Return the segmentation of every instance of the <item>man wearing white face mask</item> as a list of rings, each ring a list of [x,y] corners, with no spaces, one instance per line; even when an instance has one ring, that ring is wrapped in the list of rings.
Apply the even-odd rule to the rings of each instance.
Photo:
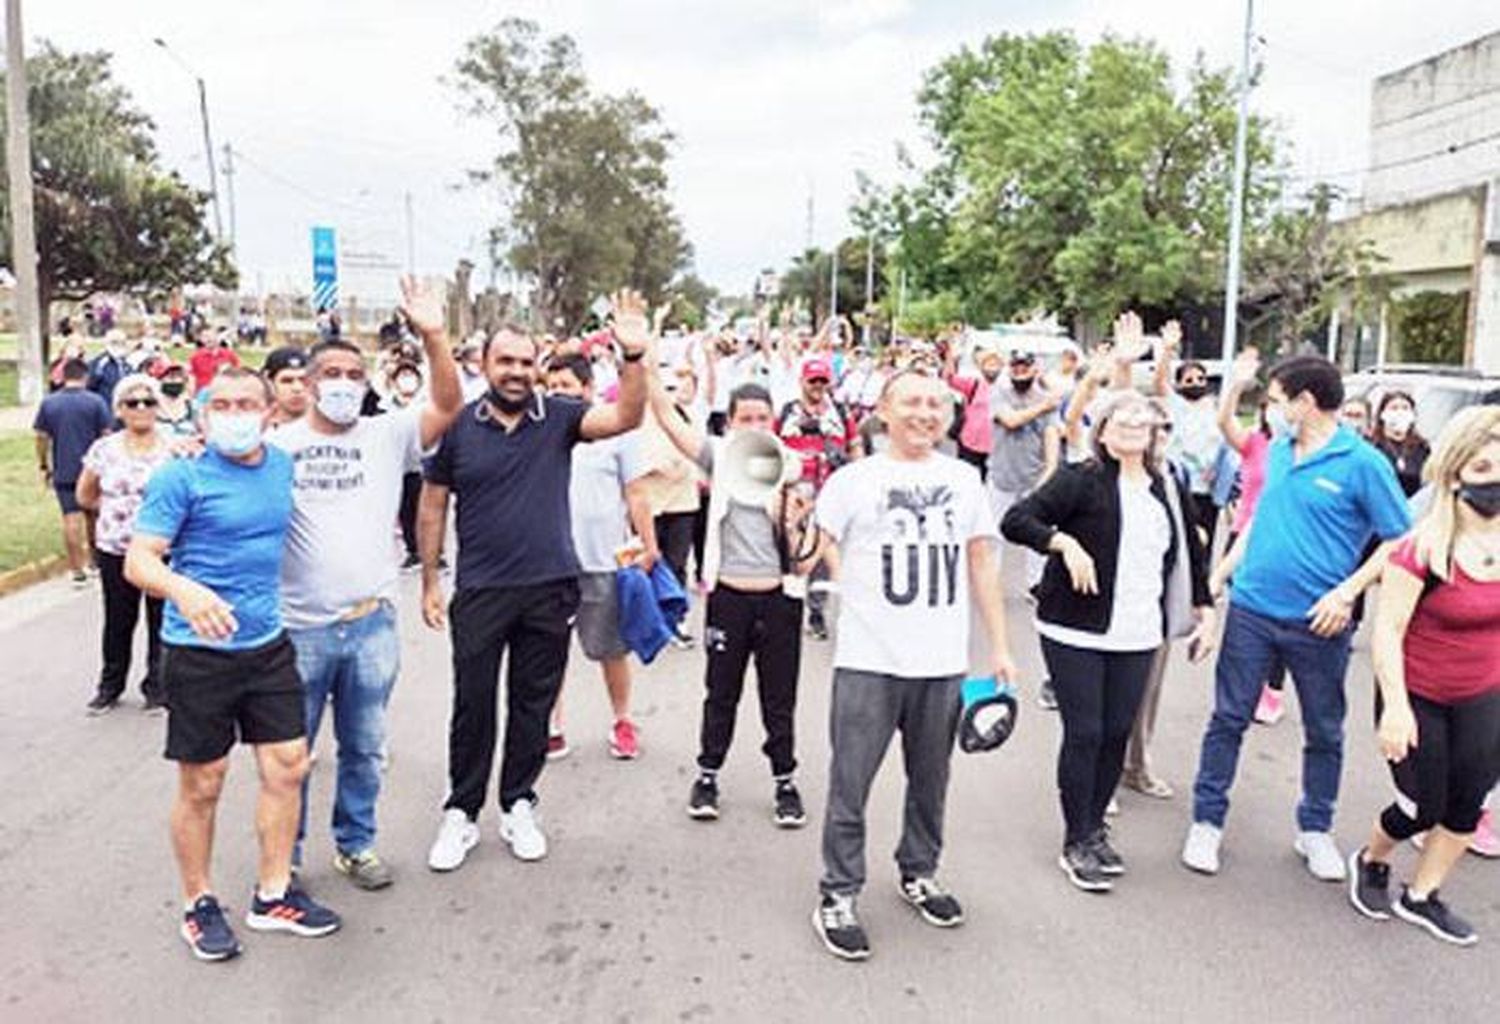
[[[315,742],[322,716],[331,701],[339,755],[333,814],[334,866],[360,888],[377,889],[391,884],[391,872],[375,852],[375,808],[380,786],[385,709],[398,671],[399,642],[394,605],[399,565],[391,531],[401,497],[403,474],[434,446],[462,406],[461,382],[445,336],[441,295],[409,278],[402,281],[403,315],[422,339],[432,372],[431,402],[399,401],[384,416],[360,417],[368,381],[363,353],[349,341],[336,339],[318,343],[309,354],[307,381],[313,401],[307,415],[271,434],[271,443],[291,456],[294,465],[293,510],[281,575],[286,621],[306,690],[305,716],[308,736]],[[403,395],[402,378],[412,367],[394,373],[392,395]],[[301,843],[306,834],[305,798],[296,862],[301,863]]]
[[[164,614],[162,680],[169,705],[166,757],[179,763],[179,788],[170,819],[185,901],[180,933],[198,959],[221,960],[238,954],[240,947],[212,890],[209,873],[216,810],[235,738],[254,746],[261,782],[256,826],[260,842],[259,874],[246,919],[250,928],[313,937],[337,930],[340,918],[291,883],[291,858],[308,759],[302,685],[293,648],[281,621],[279,571],[292,511],[292,459],[262,441],[270,410],[270,388],[257,373],[236,367],[222,369],[203,398],[202,424],[208,448],[201,458],[168,461],[150,479],[126,556],[125,575],[134,586],[169,601]]]

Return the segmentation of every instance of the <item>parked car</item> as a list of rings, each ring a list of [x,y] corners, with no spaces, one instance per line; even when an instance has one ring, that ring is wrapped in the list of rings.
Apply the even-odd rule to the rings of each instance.
[[[1487,376],[1476,370],[1446,366],[1419,364],[1388,364],[1363,370],[1344,376],[1346,396],[1363,397],[1376,409],[1383,394],[1393,390],[1401,390],[1411,395],[1417,406],[1417,428],[1424,437],[1434,440],[1456,412],[1465,407],[1478,404],[1500,404],[1500,376]]]

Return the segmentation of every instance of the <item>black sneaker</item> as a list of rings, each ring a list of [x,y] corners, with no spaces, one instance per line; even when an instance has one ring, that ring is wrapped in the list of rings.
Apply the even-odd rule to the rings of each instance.
[[[828,640],[829,634],[824,613],[820,611],[809,611],[807,630],[815,640],[824,641]]]
[[[246,925],[258,931],[286,931],[302,937],[321,937],[336,931],[341,925],[341,919],[337,913],[319,904],[299,885],[289,885],[283,896],[273,900],[262,900],[257,890],[252,896],[251,906],[246,915]]]
[[[164,697],[156,693],[152,693],[144,696],[143,709],[144,713],[153,714],[164,713],[167,709],[167,704]]]
[[[671,645],[676,649],[681,650],[690,650],[694,648],[696,640],[679,625],[673,628],[670,640]]]
[[[1089,892],[1108,892],[1112,890],[1112,883],[1100,864],[1099,859],[1092,846],[1086,842],[1067,844],[1058,860],[1059,867],[1076,887]]]
[[[405,557],[400,567],[402,572],[415,572],[421,568],[421,561],[420,556],[416,553],[408,553]]]
[[[1472,945],[1478,941],[1478,936],[1467,922],[1449,909],[1439,898],[1437,890],[1432,891],[1424,901],[1417,901],[1411,897],[1408,887],[1403,886],[1401,897],[1390,905],[1396,916],[1407,922],[1421,927],[1438,939],[1460,946]]]
[[[1351,852],[1348,864],[1349,896],[1350,902],[1359,913],[1372,920],[1383,921],[1390,918],[1391,901],[1389,892],[1390,868],[1388,864],[1366,860],[1364,847]]]
[[[717,820],[719,816],[719,792],[716,779],[708,775],[701,775],[693,782],[687,812],[690,817],[700,820]]]
[[[857,917],[853,896],[825,894],[813,915],[813,925],[829,952],[843,960],[858,961],[869,959],[870,948],[867,936]]]
[[[937,927],[955,927],[963,923],[964,915],[960,903],[936,879],[902,876],[899,881],[899,887],[902,897],[915,908],[926,922]]]
[[[206,961],[217,961],[231,958],[241,953],[241,947],[226,919],[219,903],[213,895],[206,894],[199,897],[191,909],[184,913],[180,934],[196,958]]]
[[[1041,682],[1036,701],[1038,706],[1043,710],[1054,711],[1058,710],[1054,684],[1049,678]]]
[[[1127,872],[1124,860],[1108,841],[1108,828],[1101,828],[1090,842],[1091,849],[1099,865],[1100,870],[1104,875],[1114,877],[1122,876]]]
[[[806,814],[800,793],[794,782],[788,779],[776,782],[774,798],[774,821],[778,827],[790,829],[802,827],[806,821]]]
[[[119,702],[119,698],[98,694],[86,704],[87,714],[92,717],[102,716],[115,709]]]

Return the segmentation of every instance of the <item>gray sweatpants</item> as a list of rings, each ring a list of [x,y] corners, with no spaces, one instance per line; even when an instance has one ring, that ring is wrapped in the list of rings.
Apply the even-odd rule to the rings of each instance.
[[[907,783],[901,840],[894,856],[902,876],[929,877],[936,873],[942,846],[942,829],[951,755],[961,708],[961,676],[914,679],[837,668],[834,676],[830,729],[832,754],[823,837],[824,876],[819,887],[824,894],[857,894],[866,882],[865,847],[865,809],[871,787],[895,731],[900,730]]]

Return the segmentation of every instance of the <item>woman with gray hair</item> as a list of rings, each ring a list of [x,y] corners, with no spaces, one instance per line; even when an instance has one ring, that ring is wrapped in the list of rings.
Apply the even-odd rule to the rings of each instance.
[[[166,708],[158,674],[162,600],[146,596],[124,578],[124,558],[147,482],[155,470],[172,456],[169,439],[158,429],[157,412],[162,400],[158,382],[145,373],[135,373],[122,378],[113,390],[113,412],[124,427],[97,440],[86,453],[75,493],[80,506],[96,512],[95,559],[100,571],[105,611],[102,647],[103,662],[96,695],[87,705],[90,715],[105,714],[117,705],[125,689],[132,658],[133,640],[143,598],[146,606],[148,637],[147,669],[141,687],[147,711],[159,711]]]
[[[1059,865],[1075,887],[1104,893],[1125,870],[1124,861],[1109,843],[1103,818],[1121,775],[1126,747],[1156,653],[1168,636],[1187,635],[1193,658],[1205,658],[1214,644],[1214,618],[1207,585],[1207,558],[1192,516],[1192,496],[1179,479],[1162,472],[1158,454],[1162,441],[1158,411],[1138,392],[1122,392],[1106,400],[1096,414],[1093,430],[1095,457],[1085,463],[1063,465],[1043,485],[1009,509],[1000,527],[1005,538],[1049,556],[1037,594],[1037,628],[1064,725],[1057,772],[1066,836]]]

